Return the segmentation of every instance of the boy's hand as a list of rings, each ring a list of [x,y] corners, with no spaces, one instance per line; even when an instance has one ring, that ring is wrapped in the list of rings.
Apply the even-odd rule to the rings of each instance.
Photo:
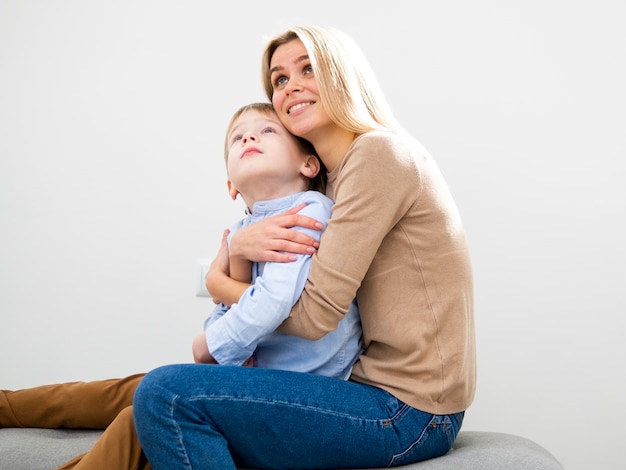
[[[213,358],[208,349],[204,332],[199,334],[193,339],[192,344],[192,351],[195,364],[196,363],[213,364],[217,364],[217,361]]]

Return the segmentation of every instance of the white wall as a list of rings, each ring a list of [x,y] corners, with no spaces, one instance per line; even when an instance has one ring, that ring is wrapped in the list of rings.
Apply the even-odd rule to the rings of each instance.
[[[546,447],[570,470],[624,466],[622,443],[626,391],[624,363],[625,210],[626,104],[626,5],[619,0],[571,1],[319,1],[311,3],[226,2],[218,8],[210,1],[66,1],[0,0],[0,387],[13,389],[53,382],[119,377],[167,363],[190,361],[190,341],[212,305],[209,299],[195,296],[195,259],[214,256],[222,230],[241,215],[242,205],[227,198],[222,150],[224,128],[235,107],[263,97],[260,84],[260,54],[267,38],[295,22],[339,26],[354,37],[371,60],[400,120],[427,146],[444,171],[464,217],[475,261],[479,380],[476,399],[467,416],[464,429],[508,432],[528,437]]]

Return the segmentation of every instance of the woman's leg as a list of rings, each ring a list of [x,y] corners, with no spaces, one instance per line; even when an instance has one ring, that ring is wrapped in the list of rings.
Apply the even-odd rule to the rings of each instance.
[[[137,374],[125,378],[86,382],[75,382],[43,386],[15,391],[0,391],[0,427],[78,428],[104,429],[113,421],[120,411],[131,404],[135,389],[144,374]]]
[[[189,364],[162,367],[148,374],[138,386],[134,401],[135,424],[143,448],[154,470],[195,469],[233,470],[236,466],[279,469],[298,468],[356,468],[398,466],[444,454],[450,449],[461,425],[463,414],[440,416],[425,413],[408,406],[381,389],[361,384],[308,374],[253,368]]]
[[[121,470],[151,470],[147,460],[141,449],[134,425],[132,406],[128,406],[120,412],[113,422],[109,425],[90,451],[75,458],[58,468],[58,470],[91,470],[98,469]]]

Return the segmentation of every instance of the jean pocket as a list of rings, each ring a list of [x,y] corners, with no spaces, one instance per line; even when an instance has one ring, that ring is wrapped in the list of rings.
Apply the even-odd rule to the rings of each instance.
[[[460,428],[463,416],[462,412],[454,415],[433,415],[427,425],[421,431],[416,439],[408,445],[404,451],[393,456],[390,462],[389,467],[405,465],[436,457],[442,456],[451,449]]]

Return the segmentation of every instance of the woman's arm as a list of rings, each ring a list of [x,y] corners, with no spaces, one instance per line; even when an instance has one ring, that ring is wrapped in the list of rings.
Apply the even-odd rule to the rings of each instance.
[[[335,201],[333,212],[319,249],[312,261],[307,284],[298,302],[293,308],[289,317],[278,330],[284,333],[315,340],[334,330],[349,308],[379,252],[382,242],[418,198],[421,186],[419,174],[410,151],[389,133],[370,132],[359,137],[341,162],[337,177],[333,182],[332,190]],[[377,270],[394,269],[393,260],[387,257],[377,260]],[[411,257],[411,252],[393,255]],[[362,314],[367,311],[364,307],[372,307],[359,305]],[[383,275],[379,282],[386,282]]]

